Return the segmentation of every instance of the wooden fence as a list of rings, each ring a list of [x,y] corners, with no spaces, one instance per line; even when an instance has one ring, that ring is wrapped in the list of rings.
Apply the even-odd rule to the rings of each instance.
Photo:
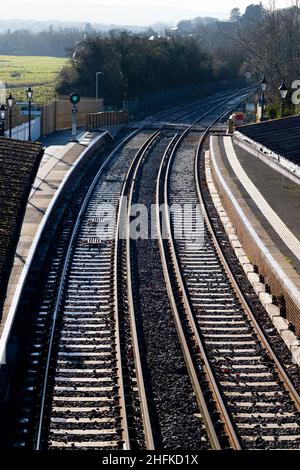
[[[129,114],[127,110],[123,110],[119,111],[109,111],[105,112],[91,113],[86,115],[86,127],[90,130],[95,130],[99,129],[104,126],[119,125],[117,124],[127,123],[129,119]]]
[[[47,105],[42,108],[42,135],[48,135],[56,131],[71,128],[72,124],[71,121],[72,118],[71,111],[72,106],[69,100],[58,99]],[[81,100],[77,107],[78,111],[77,116],[77,126],[86,126],[86,116],[90,113],[101,111],[103,108],[103,99],[96,100],[94,99],[81,99]]]

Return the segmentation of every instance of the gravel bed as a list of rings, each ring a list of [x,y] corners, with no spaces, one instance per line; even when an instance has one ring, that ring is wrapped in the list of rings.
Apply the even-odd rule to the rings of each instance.
[[[135,306],[139,332],[142,344],[142,359],[144,366],[147,392],[150,399],[150,412],[152,421],[155,425],[155,438],[158,449],[196,449],[207,448],[208,444],[199,418],[195,416],[198,412],[192,388],[182,354],[169,303],[161,264],[158,241],[154,240],[141,240],[133,242],[134,279]],[[155,201],[156,178],[163,153],[170,140],[169,136],[162,139],[151,152],[143,166],[140,176],[139,185],[136,191],[134,201],[145,205],[149,208]]]

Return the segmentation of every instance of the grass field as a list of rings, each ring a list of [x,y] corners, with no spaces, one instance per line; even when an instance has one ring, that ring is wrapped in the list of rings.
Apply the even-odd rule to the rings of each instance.
[[[0,82],[5,82],[7,90],[6,94],[11,91],[16,100],[21,101],[26,100],[26,89],[30,84],[34,92],[34,101],[37,103],[43,103],[51,101],[55,96],[54,88],[56,75],[66,63],[66,59],[53,57],[23,56],[6,56],[0,55]],[[3,102],[3,96],[0,96],[0,102]]]

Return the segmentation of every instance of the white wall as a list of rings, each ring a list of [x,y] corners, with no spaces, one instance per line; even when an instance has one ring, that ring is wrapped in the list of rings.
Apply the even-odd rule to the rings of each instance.
[[[28,122],[23,124],[12,129],[12,137],[13,139],[22,140],[28,140],[29,123]],[[38,140],[41,135],[41,118],[39,117],[31,121],[31,137],[32,141]],[[6,137],[9,137],[9,131],[5,132]]]

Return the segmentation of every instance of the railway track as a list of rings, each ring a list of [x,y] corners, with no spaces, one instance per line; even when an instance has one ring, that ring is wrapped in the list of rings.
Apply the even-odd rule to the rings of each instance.
[[[149,233],[141,233],[135,234],[131,232],[132,218],[131,209],[133,204],[138,204],[150,213],[156,186],[156,180],[163,154],[167,154],[174,140],[174,132],[162,129],[159,133],[154,134],[153,139],[143,151],[135,165],[132,175],[127,181],[122,196],[129,198],[125,225],[126,243],[120,243],[119,268],[115,271],[123,273],[125,290],[121,311],[129,312],[135,345],[142,345],[133,355],[138,358],[140,373],[143,378],[141,402],[147,448],[182,448],[183,439],[185,448],[194,449],[221,448],[206,408],[205,400],[200,389],[193,386],[197,381],[189,369],[189,363],[185,357],[188,352],[188,347],[181,336],[178,340],[164,283],[163,271],[160,266],[159,257],[159,244],[154,240],[149,238]],[[155,295],[150,295],[154,287],[156,290]],[[203,118],[208,114],[207,110],[202,114]],[[194,398],[195,387],[197,400]]]
[[[127,413],[134,416],[131,431],[136,441],[143,441],[143,431],[139,431],[139,418],[136,412],[137,393],[132,393],[131,381],[135,379],[135,369],[128,354],[124,354],[129,385],[131,400],[127,399],[133,409],[126,409],[123,402],[120,407],[118,392],[122,394],[122,374],[115,372],[121,369],[121,355],[118,334],[129,335],[125,325],[119,325],[117,316],[105,313],[116,296],[117,291],[112,281],[118,282],[115,273],[111,267],[115,253],[112,238],[102,242],[95,236],[99,218],[97,214],[97,204],[88,202],[97,184],[99,199],[117,209],[121,191],[130,163],[134,161],[151,132],[138,129],[125,139],[103,164],[84,201],[78,197],[62,230],[43,291],[43,298],[38,310],[31,314],[21,369],[16,381],[10,422],[6,426],[8,446],[31,447],[33,441],[36,449],[47,446],[55,448],[63,447],[94,448],[130,448],[127,427]],[[157,114],[159,119],[163,119],[167,112]],[[97,397],[101,387],[105,393],[101,397]],[[182,113],[189,107],[185,105],[180,107]],[[52,401],[47,397],[52,389]],[[205,106],[207,99],[199,101]],[[112,333],[117,336],[111,342]],[[173,116],[178,117],[178,108]],[[132,348],[125,344],[124,349]],[[109,380],[108,375],[115,378]],[[136,138],[137,146],[133,143]],[[87,428],[82,432],[81,427]]]
[[[187,113],[184,105],[174,116],[180,115],[186,130],[178,134],[170,127],[167,113],[159,113],[159,129],[138,129],[111,154],[98,173],[80,207],[75,223],[66,225],[50,270],[43,300],[35,319],[34,336],[17,415],[16,446],[29,446],[32,438],[36,448],[124,449],[159,448],[219,449],[223,448],[292,447],[297,446],[298,418],[295,402],[297,395],[290,384],[279,382],[287,379],[260,334],[223,259],[207,215],[194,243],[179,242],[173,236],[177,221],[166,212],[158,225],[158,240],[132,240],[130,207],[135,203],[141,203],[149,209],[154,202],[187,203],[191,206],[189,222],[192,228],[201,193],[197,169],[204,137],[199,131],[198,121],[206,130],[220,116],[225,115],[241,98],[236,94],[201,101],[200,109]],[[256,432],[257,421],[267,424],[260,434]],[[279,428],[268,426],[276,418],[283,425]],[[167,231],[167,241],[159,236]],[[201,119],[189,125],[201,113]],[[257,364],[257,358],[269,358]],[[274,442],[263,437],[275,436]],[[204,203],[200,198],[200,205],[204,212]],[[280,432],[288,428],[288,436]]]
[[[121,367],[117,323],[111,304],[113,303],[113,272],[112,265],[114,253],[113,239],[108,233],[103,241],[96,236],[100,220],[98,208],[99,200],[117,208],[124,180],[130,164],[152,132],[142,131],[131,134],[130,145],[126,146],[127,139],[109,156],[100,169],[84,200],[80,204],[79,213],[74,216],[75,224],[70,222],[71,228],[67,225],[60,238],[56,255],[53,260],[41,306],[33,318],[33,335],[26,366],[24,385],[18,401],[18,410],[15,414],[16,428],[13,439],[16,446],[31,446],[33,441],[37,450],[42,447],[65,448],[129,448],[123,403],[119,408],[119,396],[122,392],[122,375],[116,372]],[[67,238],[67,253],[63,244]],[[43,378],[40,384],[39,376]]]
[[[123,149],[121,154],[116,153],[116,157],[109,170],[109,174],[105,175],[90,188],[77,220],[67,257],[70,257],[71,267],[66,273],[68,285],[61,284],[62,296],[67,291],[60,317],[59,344],[56,352],[57,358],[48,437],[48,447],[102,448],[107,449],[119,448],[130,449],[122,368],[119,318],[116,309],[112,312],[111,306],[115,301],[112,292],[112,280],[116,281],[112,267],[115,253],[113,241],[114,235],[113,224],[104,234],[100,227],[104,214],[99,212],[99,205],[105,203],[109,212],[118,207],[124,179],[129,178],[128,161],[134,162],[150,138],[148,132],[136,135],[130,143],[129,152]],[[71,416],[67,417],[66,406],[69,402],[73,405]],[[40,436],[42,431],[44,403],[42,404],[40,418]],[[49,381],[46,375],[43,396]],[[112,211],[108,217],[116,217]],[[49,360],[53,357],[49,349]],[[57,408],[58,403],[63,409]],[[58,298],[57,307],[60,307]]]
[[[299,448],[300,437],[299,420],[299,396],[270,346],[236,281],[223,253],[227,242],[220,225],[216,225],[216,217],[207,201],[202,194],[199,172],[201,153],[206,134],[199,136],[187,132],[176,143],[172,150],[162,163],[160,177],[157,187],[157,199],[168,206],[188,204],[192,209],[200,205],[204,224],[195,233],[196,219],[196,211],[189,210],[188,214],[186,239],[181,240],[176,237],[178,233],[177,218],[166,209],[161,224],[161,233],[165,223],[168,235],[167,243],[161,240],[162,259],[165,264],[166,280],[170,285],[170,298],[175,297],[178,290],[182,293],[177,304],[184,312],[180,325],[186,323],[185,336],[198,359],[199,364],[203,364],[207,385],[217,406],[230,447],[236,449],[266,448],[271,449]],[[202,185],[206,186],[202,169],[201,177]]]
[[[153,430],[153,443],[156,448],[182,448],[183,441],[186,449],[210,448],[204,424],[193,395],[193,389],[191,385],[174,324],[165,287],[163,273],[160,263],[159,244],[144,232],[141,239],[136,240],[132,225],[132,220],[128,210],[126,241],[126,260],[127,292],[129,296],[129,304],[131,315],[137,325],[137,340],[141,346],[141,364],[144,371],[146,385],[145,389],[148,405],[149,417]],[[127,207],[131,208],[133,204],[138,204],[150,213],[154,195],[156,178],[162,156],[167,150],[173,137],[172,133],[168,131],[161,131],[141,161],[132,180]]]

